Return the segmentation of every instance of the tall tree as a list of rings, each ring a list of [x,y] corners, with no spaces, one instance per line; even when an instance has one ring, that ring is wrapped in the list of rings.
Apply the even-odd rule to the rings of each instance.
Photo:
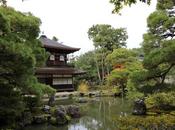
[[[116,29],[111,26],[112,25],[100,24],[102,25],[98,24],[97,25],[93,25],[88,31],[89,40],[90,38],[93,42],[95,47],[96,52],[95,53],[96,61],[96,65],[98,70],[96,71],[100,74],[99,78],[102,82],[103,83],[105,76],[105,75],[109,69],[109,65],[105,64],[105,59],[107,55],[108,54],[114,50],[114,49],[119,48],[126,46],[126,41],[128,37],[127,34],[126,30],[123,28]]]
[[[40,23],[40,20],[29,13],[25,14],[17,11],[9,7],[0,7],[0,90],[1,88],[0,95],[0,125],[6,125],[10,126],[15,124],[16,119],[20,116],[24,108],[23,98],[22,94],[27,93],[40,95],[52,91],[52,89],[48,86],[38,83],[36,77],[34,76],[36,67],[43,66],[47,58],[47,54],[42,47],[40,42],[37,38],[40,31],[39,27]]]
[[[145,70],[135,75],[141,75],[143,75],[136,78],[136,76],[134,77],[143,83],[141,83],[142,88],[143,87],[145,82],[145,86],[155,86],[152,92],[157,90],[158,88],[160,92],[160,89],[162,85],[163,87],[167,74],[174,68],[175,64],[175,53],[174,55],[175,49],[175,39],[174,41],[175,33],[175,29],[174,25],[175,21],[175,14],[173,10],[173,8],[175,4],[173,0],[168,0],[167,3],[159,1],[158,0],[157,6],[157,10],[154,12],[149,16],[147,21],[148,25],[148,33],[144,34],[143,48],[145,55],[145,57],[143,63]]]
[[[114,28],[110,25],[104,24],[96,24],[98,25],[94,25],[89,29],[88,33],[89,39],[91,39],[93,42],[95,47],[97,48],[101,48],[105,49],[109,51],[113,51],[113,49],[114,49],[126,46],[126,41],[128,37],[127,34],[126,29],[122,28]]]

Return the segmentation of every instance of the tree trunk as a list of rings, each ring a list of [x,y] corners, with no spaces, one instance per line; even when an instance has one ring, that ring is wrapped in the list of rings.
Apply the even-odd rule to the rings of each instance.
[[[100,73],[99,66],[95,52],[97,51],[94,52],[94,56],[95,60],[94,58],[96,65],[97,73],[100,84],[101,82],[101,78]],[[96,48],[95,49],[96,51]]]
[[[101,64],[102,68],[102,85],[104,82],[104,56],[102,51],[102,66]]]
[[[162,74],[161,79],[161,83],[159,84],[163,85],[165,81],[165,79],[170,70],[174,67],[174,64],[171,64],[169,68]]]
[[[110,66],[106,65],[107,75],[111,74],[110,73],[109,67]]]

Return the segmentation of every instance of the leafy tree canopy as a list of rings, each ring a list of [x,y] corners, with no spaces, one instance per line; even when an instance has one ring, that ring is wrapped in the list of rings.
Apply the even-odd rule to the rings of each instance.
[[[131,50],[129,50],[125,48],[118,48],[120,49],[115,49],[112,53],[107,56],[107,61],[109,62],[114,66],[117,64],[125,64],[129,62],[132,62],[136,60],[136,53]]]
[[[134,71],[137,71],[141,69],[142,67],[141,62],[138,60],[137,53],[134,52],[136,51],[125,49],[127,48],[118,48],[120,49],[115,49],[112,53],[107,56],[107,61],[108,63],[113,65],[113,69],[109,76],[108,75],[107,80],[108,84],[112,85],[116,85],[123,88],[126,88],[127,83],[130,76]],[[121,66],[118,66],[119,65]]]
[[[36,67],[43,66],[48,55],[42,47],[40,42],[37,38],[40,31],[39,27],[41,23],[40,19],[35,17],[29,13],[22,13],[15,10],[9,7],[4,7],[0,6],[0,90],[1,88],[0,95],[0,125],[8,125],[9,127],[14,124],[16,118],[20,115],[24,108],[23,98],[22,94],[35,94],[40,95],[45,93],[54,92],[54,90],[48,86],[39,83],[34,75]]]
[[[133,4],[137,4],[135,3],[139,2],[148,3],[146,4],[150,5],[152,0],[110,0],[109,2],[113,4],[114,5],[114,9],[113,9],[112,13],[119,13],[121,9],[123,9],[124,6],[131,6]],[[175,1],[173,0],[157,0],[157,9],[169,9],[173,7],[175,3]]]
[[[157,0],[157,10],[164,10],[173,8],[174,4],[175,6],[175,1],[173,0]]]
[[[109,74],[111,67],[111,65],[105,63],[106,56],[110,53],[115,49],[120,48],[126,46],[126,41],[128,37],[127,34],[126,30],[123,28],[116,29],[111,26],[112,25],[102,24],[96,24],[98,25],[93,25],[88,31],[89,40],[90,38],[93,42],[95,47],[95,58],[97,71],[99,79],[99,81],[102,85],[104,83],[105,75]]]
[[[174,1],[171,0],[167,1],[166,0],[161,2],[160,0],[159,0],[157,6],[157,10],[150,15],[147,20],[148,26],[148,33],[144,34],[144,40],[142,45],[144,52],[144,59],[143,63],[144,69],[137,73],[133,74],[134,79],[137,83],[139,87],[139,83],[140,84],[140,88],[146,92],[145,90],[149,88],[150,92],[154,92],[158,90],[160,91],[164,85],[164,82],[168,74],[173,68],[175,64],[174,62],[174,58],[175,44],[174,38],[175,34],[174,35],[175,30],[174,25],[175,21],[174,12],[172,8],[173,4],[174,6]],[[148,86],[152,86],[153,87],[148,87]],[[138,82],[140,81],[141,83]]]
[[[26,81],[28,80],[34,75],[35,71],[35,67],[38,67],[44,64],[47,57],[47,55],[44,49],[42,47],[41,49],[41,44],[39,40],[37,38],[40,30],[39,28],[40,22],[41,24],[40,20],[29,13],[25,14],[18,12],[13,9],[8,7],[9,8],[0,7],[0,21],[5,21],[1,23],[0,33],[1,49],[1,57],[3,62],[1,65],[1,69],[5,69],[4,72],[7,72],[6,73],[11,70],[16,70],[11,72],[15,74],[15,75],[19,73],[23,79],[19,80],[18,83],[20,80],[21,87],[31,87]],[[13,58],[14,60],[18,60],[18,64],[14,64],[15,61],[9,59]],[[24,82],[27,84],[22,84]],[[18,77],[20,76],[15,76]]]
[[[87,81],[97,83],[98,77],[97,73],[96,64],[94,56],[95,55],[94,53],[96,52],[92,51],[90,51],[84,54],[79,56],[77,60],[75,61],[75,65],[76,67],[86,71],[86,74],[81,76],[83,80],[84,79]]]
[[[110,0],[110,3],[114,4],[114,8],[112,12],[113,13],[119,13],[121,9],[125,6],[131,6],[132,4],[136,4],[138,2],[143,2],[149,4],[150,4],[151,0]]]
[[[100,24],[102,25],[99,24],[95,25],[94,25],[89,29],[88,34],[89,38],[92,39],[93,42],[95,47],[97,48],[101,48],[105,49],[109,51],[113,51],[111,50],[118,48],[125,46],[126,46],[126,41],[128,37],[127,34],[126,30],[123,28],[116,29],[111,26],[112,25]]]

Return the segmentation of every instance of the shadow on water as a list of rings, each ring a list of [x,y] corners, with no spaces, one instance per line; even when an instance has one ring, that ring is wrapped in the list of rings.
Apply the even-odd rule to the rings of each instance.
[[[102,97],[104,98],[96,98],[91,101],[83,106],[81,107],[83,108],[85,112],[84,116],[79,119],[72,120],[68,125],[63,126],[59,127],[55,127],[50,125],[45,124],[45,125],[30,126],[25,129],[26,130],[116,130],[117,125],[115,121],[113,119],[118,116],[124,116],[131,113],[131,104],[129,101],[120,99],[121,98],[106,97]],[[60,104],[66,104],[73,103],[73,101],[71,100],[67,100],[58,102]]]

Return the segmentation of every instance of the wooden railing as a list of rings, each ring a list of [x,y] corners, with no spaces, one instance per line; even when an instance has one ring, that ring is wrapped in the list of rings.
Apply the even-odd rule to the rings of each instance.
[[[70,67],[74,67],[74,66],[69,64],[65,62],[57,61],[47,61],[46,64],[46,66],[50,67],[53,66],[61,66]]]

